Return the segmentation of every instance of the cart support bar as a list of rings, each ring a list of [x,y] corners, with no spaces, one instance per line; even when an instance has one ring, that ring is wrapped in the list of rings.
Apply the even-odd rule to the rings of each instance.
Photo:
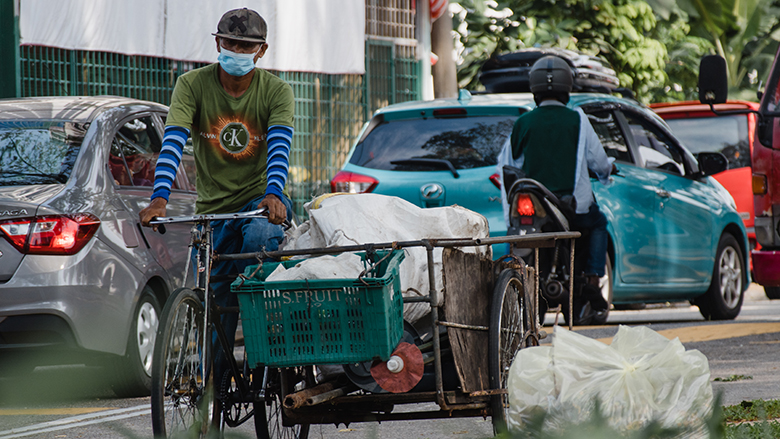
[[[462,324],[443,321],[439,321],[435,324],[442,326],[468,330],[489,331],[489,328],[486,326],[482,326],[468,325]]]
[[[309,398],[335,389],[337,385],[333,382],[326,382],[311,388],[305,389],[298,392],[287,395],[284,399],[283,406],[289,409],[295,409],[304,406]]]
[[[525,235],[479,238],[430,239],[411,241],[402,241],[322,248],[313,248],[301,250],[283,250],[264,252],[229,254],[220,254],[213,256],[216,261],[271,258],[279,258],[288,256],[335,254],[346,252],[363,251],[370,249],[378,250],[391,249],[397,249],[409,247],[445,247],[449,248],[475,246],[485,246],[502,243],[511,243],[528,248],[548,247],[557,239],[574,239],[580,237],[580,232],[551,232],[537,235]]]
[[[353,391],[357,390],[357,386],[351,384],[346,386],[338,388],[322,393],[318,395],[314,395],[307,399],[306,404],[307,406],[311,406],[319,404],[347,394]]]

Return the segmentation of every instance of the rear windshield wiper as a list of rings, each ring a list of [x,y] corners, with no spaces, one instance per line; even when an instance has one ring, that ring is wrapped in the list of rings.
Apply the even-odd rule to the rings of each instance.
[[[16,172],[10,171],[12,172],[3,171],[3,176],[14,176],[37,177],[47,178],[54,181],[61,183],[66,183],[67,179],[64,175],[60,174],[31,173]]]
[[[391,164],[396,165],[426,165],[438,167],[443,168],[449,169],[455,178],[459,178],[459,174],[453,165],[449,160],[443,159],[414,158],[413,158],[411,159],[395,160],[390,162]]]

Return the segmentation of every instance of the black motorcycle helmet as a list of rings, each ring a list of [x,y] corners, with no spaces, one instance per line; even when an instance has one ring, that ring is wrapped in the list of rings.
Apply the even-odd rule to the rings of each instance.
[[[573,76],[572,71],[568,63],[561,58],[556,56],[548,55],[537,60],[533,65],[529,73],[529,82],[530,90],[534,95],[534,100],[538,106],[544,99],[551,98],[557,99],[564,104],[568,103],[573,84]]]

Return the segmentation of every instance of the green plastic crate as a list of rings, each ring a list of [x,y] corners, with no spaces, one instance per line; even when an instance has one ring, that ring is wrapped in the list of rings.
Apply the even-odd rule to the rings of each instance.
[[[233,281],[231,288],[238,296],[246,353],[251,367],[262,365],[282,367],[317,364],[343,364],[368,361],[375,359],[387,360],[403,335],[403,304],[398,273],[404,254],[403,250],[394,250],[392,255],[380,263],[362,279],[320,279],[264,282],[265,278],[276,269],[279,263],[267,263],[250,279]],[[292,267],[302,260],[280,262],[286,268]],[[244,275],[249,277],[258,266],[246,267]],[[375,261],[382,259],[388,252],[376,251]],[[358,253],[367,267],[366,253]]]

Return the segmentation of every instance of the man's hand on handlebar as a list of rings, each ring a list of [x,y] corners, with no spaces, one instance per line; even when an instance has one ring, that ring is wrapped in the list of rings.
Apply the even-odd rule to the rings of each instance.
[[[154,198],[149,205],[149,206],[140,211],[139,216],[142,225],[146,227],[151,227],[154,231],[158,231],[158,225],[151,225],[150,222],[157,217],[166,217],[166,211],[167,201],[163,198]]]
[[[269,222],[273,224],[282,224],[287,218],[287,209],[283,202],[275,195],[269,194],[258,204],[257,209],[265,207],[267,208],[268,218]]]

